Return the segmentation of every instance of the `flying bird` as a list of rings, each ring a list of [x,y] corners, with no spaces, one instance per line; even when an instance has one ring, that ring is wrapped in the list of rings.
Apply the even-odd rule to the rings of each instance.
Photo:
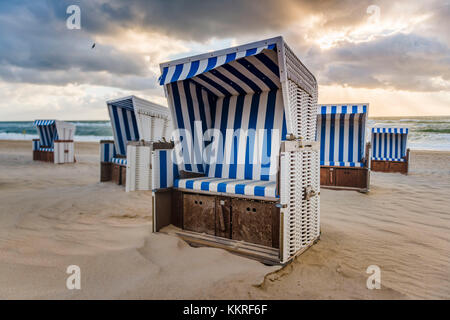
[[[92,50],[94,48],[96,44],[94,42],[91,48]]]

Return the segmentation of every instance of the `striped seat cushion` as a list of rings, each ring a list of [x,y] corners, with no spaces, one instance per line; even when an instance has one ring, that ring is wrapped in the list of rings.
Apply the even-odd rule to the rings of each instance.
[[[404,162],[407,161],[403,158],[392,158],[376,157],[372,157],[372,160],[381,161],[391,161]]]
[[[320,161],[320,165],[323,166],[330,166],[349,167],[364,167],[364,163],[360,162],[351,162],[333,161]]]
[[[116,164],[123,165],[123,166],[127,165],[127,159],[123,158],[112,158],[112,161],[111,162]]]
[[[201,178],[181,179],[176,179],[174,182],[174,187],[178,188],[202,191],[206,191],[230,194],[233,195],[240,195],[255,196],[275,198],[279,196],[276,195],[276,181],[249,180],[206,177],[199,177]]]
[[[41,147],[40,146],[39,151],[54,152],[54,148],[51,148]]]

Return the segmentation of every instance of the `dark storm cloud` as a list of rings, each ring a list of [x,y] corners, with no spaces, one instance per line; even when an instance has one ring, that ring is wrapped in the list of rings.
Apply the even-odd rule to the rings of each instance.
[[[296,1],[290,0],[260,0],[256,1],[240,0],[211,0],[207,1],[193,0],[189,1],[181,0],[115,0],[107,2],[97,1],[79,1],[81,9],[87,13],[83,26],[92,32],[109,33],[122,28],[133,28],[156,31],[185,40],[203,41],[213,37],[227,37],[234,36],[238,33],[249,34],[264,30],[281,30],[291,21],[298,18],[297,6],[291,5]],[[74,1],[60,1],[51,8],[62,18],[61,13],[69,3]]]
[[[0,77],[7,81],[53,84],[62,85],[69,83],[92,83],[93,78],[102,79],[107,79],[105,74],[93,75],[93,73],[106,73],[113,77],[136,76],[150,76],[144,58],[131,52],[119,51],[116,47],[109,45],[96,46],[94,50],[90,48],[93,43],[92,35],[84,30],[67,30],[65,22],[68,16],[63,9],[64,19],[58,19],[49,8],[47,2],[32,1],[25,5],[17,6],[1,4],[0,9]],[[110,83],[124,83],[117,79],[110,79]],[[148,84],[153,87],[153,82]]]
[[[450,87],[435,82],[431,79],[437,77],[450,82],[450,48],[439,41],[413,35],[397,34],[399,35],[383,38],[369,42],[357,44],[349,44],[322,53],[317,50],[311,50],[308,55],[307,60],[318,73],[322,84],[340,84],[354,87],[375,88],[379,87],[416,91],[429,91],[450,90]]]
[[[333,28],[345,25],[357,25],[366,19],[366,8],[375,2],[371,0],[354,1],[350,0],[248,0],[117,0],[102,1],[82,0],[76,1],[70,0],[52,1],[49,9],[60,19],[66,19],[65,10],[69,4],[78,4],[83,10],[83,27],[94,33],[110,33],[125,28],[131,28],[155,31],[184,40],[204,41],[213,38],[244,36],[268,31],[273,32],[281,32],[293,22],[305,19],[312,14],[326,17],[320,28]],[[390,2],[387,0],[381,0],[377,3]]]
[[[316,74],[321,84],[344,84],[358,87],[429,91],[442,90],[446,87],[429,80],[434,77],[449,81],[449,47],[450,43],[448,29],[450,18],[448,1],[434,1],[419,3],[386,1],[343,1],[321,0],[314,1],[280,0],[261,0],[257,1],[231,0],[188,1],[182,0],[115,0],[109,1],[97,0],[25,1],[0,2],[0,78],[6,81],[54,84],[81,83],[116,86],[122,88],[151,88],[155,86],[156,75],[151,73],[143,57],[122,46],[119,41],[108,45],[99,45],[91,51],[93,37],[99,35],[113,36],[129,29],[144,32],[165,34],[175,39],[202,42],[212,39],[231,38],[260,40],[262,34],[298,34],[287,39],[289,43]],[[421,34],[398,34],[363,43],[342,42],[337,47],[327,50],[321,50],[315,45],[307,42],[303,36],[313,37],[316,32],[355,28],[367,20],[366,8],[373,3],[380,6],[382,15],[389,16],[403,6],[412,15],[430,12],[433,16],[421,28]],[[67,30],[65,24],[67,18],[66,7],[72,4],[80,5],[82,13],[82,30]],[[292,30],[292,24],[306,20],[313,15],[320,18],[320,24],[302,34],[297,30]]]

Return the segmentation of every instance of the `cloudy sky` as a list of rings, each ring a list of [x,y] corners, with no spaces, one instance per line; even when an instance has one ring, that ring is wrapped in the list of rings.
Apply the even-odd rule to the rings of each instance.
[[[105,100],[133,94],[166,105],[163,90],[157,83],[160,62],[281,35],[319,81],[319,103],[370,102],[370,116],[450,115],[450,0],[432,1],[399,1],[385,0],[364,1],[233,0],[110,0],[17,0],[0,1],[0,120],[31,120],[37,118],[54,118],[70,120],[107,119]],[[66,12],[69,5],[78,5],[81,11],[81,29],[68,29],[65,22],[69,16]]]

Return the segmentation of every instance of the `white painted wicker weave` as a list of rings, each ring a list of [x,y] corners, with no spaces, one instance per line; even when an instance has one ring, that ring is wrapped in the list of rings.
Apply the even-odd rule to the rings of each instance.
[[[127,159],[126,182],[126,192],[135,191],[148,190],[152,190],[152,181],[151,158],[151,145],[132,144],[128,144],[127,149]]]
[[[286,78],[281,80],[284,91],[285,105],[289,106],[286,111],[288,132],[297,143],[295,147],[286,148],[280,155],[280,199],[283,227],[283,232],[281,254],[281,261],[285,263],[303,250],[312,245],[320,235],[320,158],[318,145],[314,143],[316,132],[316,123],[317,83],[314,77],[299,60],[285,43],[284,50],[286,66]]]

